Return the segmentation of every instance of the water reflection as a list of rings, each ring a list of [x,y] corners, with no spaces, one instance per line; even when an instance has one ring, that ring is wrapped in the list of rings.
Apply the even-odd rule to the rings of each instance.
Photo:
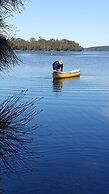
[[[57,80],[53,80],[53,91],[56,92],[61,92],[62,90],[63,84],[63,80],[59,79],[61,80],[58,79]]]
[[[74,80],[78,80],[81,78],[79,77],[76,77],[72,78],[68,78],[64,79],[66,78],[62,79],[53,79],[53,92],[59,93],[62,92],[62,89],[65,82],[69,82]]]

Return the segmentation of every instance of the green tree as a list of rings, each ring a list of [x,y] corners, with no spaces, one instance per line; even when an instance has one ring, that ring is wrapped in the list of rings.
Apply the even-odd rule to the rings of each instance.
[[[29,42],[22,39],[15,39],[13,40],[12,38],[11,42],[13,46],[14,49],[21,50],[34,50],[38,51],[39,50],[44,51],[48,51],[52,50],[61,51],[61,50],[66,51],[81,51],[82,49],[82,48],[79,44],[74,41],[69,40],[65,39],[60,40],[56,39],[55,41],[55,39],[51,39],[47,40],[41,37],[40,36],[38,40],[37,40],[34,38],[30,38]]]

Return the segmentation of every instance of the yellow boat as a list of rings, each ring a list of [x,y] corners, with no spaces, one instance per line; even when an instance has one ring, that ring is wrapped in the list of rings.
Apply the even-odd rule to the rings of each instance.
[[[65,72],[55,72],[54,70],[53,75],[53,79],[57,79],[70,78],[76,77],[80,76],[80,69],[74,69],[76,70]]]

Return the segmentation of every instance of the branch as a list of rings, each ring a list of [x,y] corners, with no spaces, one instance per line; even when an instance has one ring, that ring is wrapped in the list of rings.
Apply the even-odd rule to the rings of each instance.
[[[12,161],[13,157],[15,158],[14,161],[14,163],[16,158],[18,163],[18,157],[23,150],[28,151],[28,149],[26,146],[28,142],[29,144],[32,140],[30,137],[31,133],[32,135],[33,130],[37,129],[38,127],[37,123],[36,122],[33,126],[29,123],[40,113],[36,110],[36,102],[38,99],[36,98],[24,103],[20,103],[20,102],[25,95],[26,93],[26,91],[21,91],[21,93],[13,95],[13,96],[7,98],[4,102],[0,104],[0,158],[3,164],[10,169],[12,169]]]

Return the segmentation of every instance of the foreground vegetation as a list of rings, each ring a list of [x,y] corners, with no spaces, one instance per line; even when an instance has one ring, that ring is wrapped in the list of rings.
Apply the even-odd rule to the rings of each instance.
[[[34,50],[39,51],[37,50],[46,51],[54,50],[58,51],[62,50],[66,51],[70,50],[71,51],[81,51],[82,49],[82,48],[79,44],[74,41],[69,40],[65,39],[60,40],[56,39],[53,39],[47,40],[40,37],[37,41],[35,38],[32,38],[28,41],[25,40],[20,38],[16,38],[16,39],[14,38],[10,40],[12,46],[14,50]]]
[[[26,91],[21,91],[21,92],[8,97],[2,102],[0,100],[0,172],[2,169],[4,173],[5,168],[11,170],[12,171],[18,165],[20,166],[25,165],[26,161],[27,163],[28,158],[32,151],[28,152],[28,146],[26,145],[32,141],[31,136],[35,128],[36,130],[38,126],[36,122],[36,117],[39,112],[37,112],[36,105],[37,98],[33,99],[28,100],[30,101],[24,102],[23,98],[26,94],[27,89]],[[1,71],[9,69],[13,65],[14,65],[19,62],[19,60],[13,48],[9,39],[9,38],[13,36],[11,34],[12,32],[10,26],[6,23],[6,19],[11,16],[13,11],[17,11],[21,10],[24,6],[24,2],[26,2],[26,0],[0,0],[0,73],[2,72]],[[34,119],[34,124],[32,124],[33,122],[33,117]],[[1,192],[1,187],[0,189],[0,194]],[[10,93],[10,90],[7,92]]]

